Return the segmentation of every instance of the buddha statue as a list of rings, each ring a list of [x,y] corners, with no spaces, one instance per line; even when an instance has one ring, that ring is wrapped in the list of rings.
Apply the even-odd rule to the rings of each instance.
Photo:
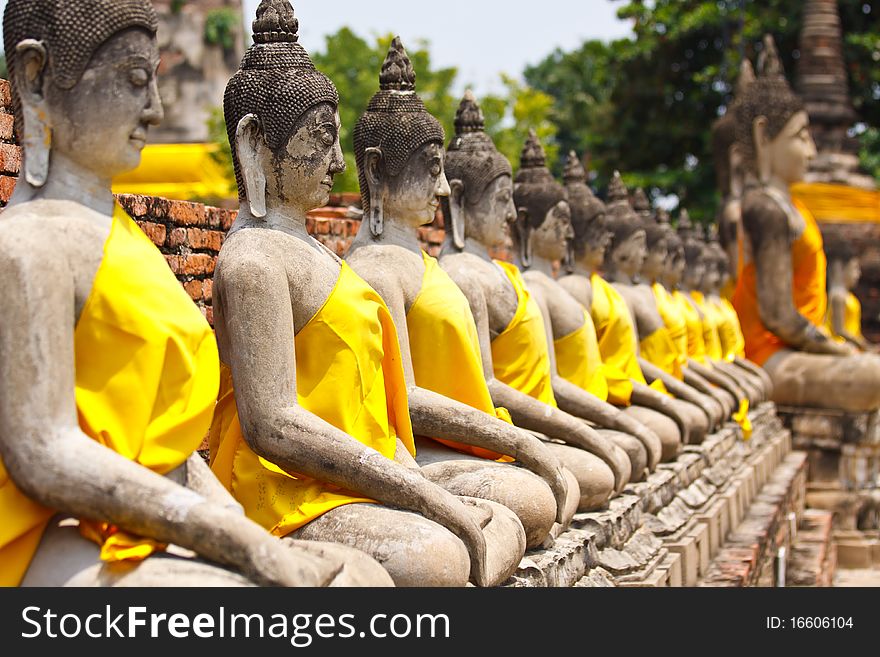
[[[602,232],[586,226],[576,226],[565,275],[559,278],[560,285],[589,310],[595,326],[604,372],[609,388],[608,399],[657,433],[663,442],[662,460],[670,460],[677,455],[683,441],[688,442],[693,427],[695,440],[701,440],[708,426],[708,419],[703,415],[699,420],[691,417],[691,413],[665,392],[662,380],[658,379],[649,387],[638,358],[638,336],[630,310],[620,293],[597,272],[607,258],[607,251],[613,241],[622,235],[604,204],[595,199],[596,209],[593,214],[601,217]],[[576,169],[567,172],[567,186],[569,190],[586,188],[584,171]],[[637,248],[626,257],[640,264],[644,256],[644,231],[639,231],[631,245]],[[625,191],[621,184],[617,187],[624,195],[613,199],[623,201],[631,212]],[[641,225],[634,219],[628,226]],[[589,198],[593,194],[587,190],[583,194]]]
[[[749,86],[735,109],[736,146],[741,150],[747,181],[742,201],[742,263],[733,302],[739,316],[745,338],[747,358],[765,368],[773,383],[773,400],[780,404],[829,408],[851,411],[869,411],[880,407],[880,358],[873,354],[856,353],[853,345],[834,341],[821,329],[827,308],[826,263],[820,230],[806,207],[791,198],[788,186],[802,180],[816,149],[809,131],[809,119],[801,101],[789,87],[771,36],[766,36],[757,67],[757,79]]]
[[[742,157],[739,149],[734,147],[735,141],[735,109],[737,100],[741,98],[750,84],[754,81],[754,70],[749,60],[744,57],[740,70],[733,102],[729,105],[725,114],[713,123],[711,132],[713,163],[716,175],[716,183],[721,195],[721,204],[717,217],[720,244],[728,256],[730,274],[728,282],[722,287],[722,297],[731,298],[735,287],[738,268],[738,241],[741,219],[741,201],[744,182],[744,175]]]
[[[503,246],[507,240],[507,227],[516,215],[511,166],[484,131],[484,118],[472,94],[466,93],[456,115],[456,133],[447,148],[445,165],[450,189],[450,195],[441,199],[447,232],[439,263],[466,297],[475,320],[482,354],[484,375],[493,403],[507,409],[515,425],[550,439],[547,446],[576,477],[580,490],[579,510],[594,510],[604,505],[615,490],[621,490],[631,476],[631,465],[626,455],[579,418],[560,409],[554,394],[550,347],[541,311],[516,269],[508,263],[493,261],[489,251]],[[611,408],[608,417],[600,425],[634,434],[642,429],[645,440],[658,440],[637,424]]]
[[[464,586],[469,578],[477,585],[496,585],[515,569],[526,543],[523,528],[516,516],[503,506],[470,498],[459,498],[426,478],[412,458],[415,450],[407,400],[407,388],[394,320],[382,297],[350,268],[306,232],[306,212],[327,203],[334,176],[345,169],[339,141],[338,95],[333,83],[316,69],[297,39],[298,23],[287,0],[263,0],[254,23],[254,41],[225,90],[224,111],[239,188],[240,209],[218,257],[214,280],[214,313],[221,364],[221,388],[210,437],[212,469],[253,519],[275,536],[346,544],[377,558],[397,585]]]
[[[419,248],[418,228],[433,221],[441,198],[450,192],[444,171],[443,128],[425,108],[415,90],[415,72],[399,38],[394,39],[382,68],[379,89],[356,126],[354,134],[365,217],[346,257],[347,264],[376,290],[385,301],[396,326],[406,384],[409,411],[416,440],[416,460],[426,478],[457,494],[489,499],[513,510],[524,526],[528,548],[543,544],[555,521],[566,524],[577,508],[578,490],[573,475],[564,472],[556,456],[535,436],[513,425],[506,409],[495,407],[486,383],[475,321],[466,298],[436,260]]]
[[[839,238],[825,243],[824,248],[828,265],[827,271],[828,305],[825,322],[826,330],[836,339],[853,345],[861,351],[870,351],[875,348],[867,341],[862,332],[861,319],[861,303],[853,292],[860,279],[861,271],[859,259],[847,241]]]
[[[3,28],[12,87],[16,129],[24,147],[22,176],[0,222],[0,267],[5,285],[0,333],[0,516],[0,585],[240,586],[253,585],[391,584],[389,576],[371,558],[345,546],[301,542],[282,544],[245,516],[210,471],[196,451],[210,423],[218,386],[217,348],[210,327],[171,272],[160,252],[113,199],[110,179],[137,166],[150,128],[162,121],[163,111],[157,88],[157,17],[147,0],[95,0],[75,3],[52,0],[10,0],[6,5]]]

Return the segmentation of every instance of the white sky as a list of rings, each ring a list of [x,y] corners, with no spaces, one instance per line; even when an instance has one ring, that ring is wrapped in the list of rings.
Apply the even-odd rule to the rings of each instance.
[[[569,50],[592,38],[607,40],[624,37],[631,33],[630,24],[617,19],[616,11],[623,3],[619,0],[545,0],[527,2],[521,0],[309,0],[292,0],[300,25],[301,42],[309,52],[324,49],[324,37],[346,25],[365,38],[390,32],[399,33],[405,45],[423,40],[429,41],[434,67],[458,67],[457,93],[470,84],[479,93],[498,91],[500,74],[505,73],[518,77],[526,65],[537,63],[557,47]],[[245,26],[249,31],[259,0],[244,0]],[[0,0],[0,9],[5,8],[6,0]]]

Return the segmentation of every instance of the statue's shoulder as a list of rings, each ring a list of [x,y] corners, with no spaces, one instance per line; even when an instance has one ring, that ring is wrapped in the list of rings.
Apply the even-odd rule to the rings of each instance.
[[[753,243],[758,243],[764,239],[789,235],[790,229],[790,221],[788,215],[778,199],[768,190],[762,187],[757,187],[747,191],[742,200],[742,225]]]
[[[99,259],[112,224],[112,218],[76,202],[64,200],[33,200],[7,207],[0,216],[0,250],[8,256],[29,255],[36,256],[47,251],[58,257],[66,254],[72,256],[79,254],[91,260],[97,252]]]

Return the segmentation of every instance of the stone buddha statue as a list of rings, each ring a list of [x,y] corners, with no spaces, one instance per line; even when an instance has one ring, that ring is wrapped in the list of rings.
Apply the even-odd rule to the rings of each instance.
[[[649,386],[638,357],[638,334],[630,309],[619,291],[597,273],[608,258],[608,248],[616,242],[628,241],[623,251],[618,250],[618,255],[638,268],[644,258],[644,233],[629,204],[627,194],[618,176],[612,201],[625,203],[628,213],[626,227],[634,229],[625,234],[621,229],[623,225],[604,205],[600,205],[605,230],[603,236],[587,230],[574,238],[566,275],[560,278],[560,284],[589,311],[595,325],[604,371],[609,388],[609,401],[626,408],[627,412],[657,432],[663,442],[663,460],[669,460],[678,453],[683,439],[687,442],[693,429],[693,440],[701,441],[708,427],[708,418],[697,409],[684,406],[667,394],[661,379],[657,378],[653,389]],[[585,186],[585,175],[582,170],[575,175],[569,171],[567,187]],[[597,241],[585,244],[588,236]]]
[[[215,321],[221,362],[221,390],[210,437],[212,469],[244,507],[247,514],[276,536],[328,541],[358,548],[380,560],[397,585],[464,585],[470,577],[478,585],[496,585],[511,575],[525,548],[524,529],[514,514],[499,504],[455,496],[426,478],[411,456],[415,453],[404,372],[393,316],[381,296],[348,266],[306,232],[306,212],[327,203],[335,174],[345,170],[339,139],[338,95],[332,82],[317,70],[297,40],[298,24],[287,0],[263,0],[254,23],[254,42],[225,90],[224,110],[239,188],[240,210],[217,259],[214,288]]]
[[[7,287],[0,302],[4,318],[0,323],[0,516],[0,585],[89,585],[242,586],[252,584],[301,585],[392,583],[375,561],[351,548],[299,542],[283,545],[246,517],[196,453],[211,420],[218,384],[217,348],[210,327],[170,271],[161,253],[114,201],[110,179],[137,166],[150,128],[162,120],[163,111],[157,88],[156,14],[147,0],[94,0],[85,4],[47,0],[9,0],[4,14],[4,36],[13,92],[16,127],[25,149],[22,176],[0,222],[0,271]]]
[[[601,507],[613,493],[628,482],[631,472],[629,459],[581,419],[562,410],[554,395],[548,337],[541,312],[515,268],[511,264],[493,261],[489,251],[501,247],[507,242],[507,226],[516,217],[511,167],[484,130],[483,116],[472,95],[467,92],[456,114],[456,132],[447,149],[445,165],[451,193],[442,199],[447,232],[440,263],[468,300],[477,328],[483,362],[484,376],[494,404],[508,409],[515,425],[552,439],[546,446],[575,474],[580,490],[580,510],[591,510]],[[602,425],[633,433],[641,429],[646,440],[656,439],[637,424],[613,410]]]
[[[723,296],[730,298],[735,287],[738,268],[738,241],[741,219],[741,203],[744,181],[744,175],[742,158],[739,148],[734,148],[735,140],[735,109],[737,102],[744,94],[747,88],[755,79],[753,67],[748,59],[744,57],[740,70],[734,99],[724,115],[712,124],[712,150],[717,186],[721,194],[721,204],[717,217],[720,243],[728,257],[730,272],[729,282],[721,288]]]
[[[861,303],[853,292],[861,276],[861,270],[859,258],[846,240],[839,238],[825,243],[824,248],[828,264],[828,304],[825,326],[831,336],[853,345],[861,351],[869,351],[875,349],[862,333],[861,318]]]
[[[418,243],[418,228],[433,221],[441,198],[450,192],[444,171],[443,130],[436,118],[429,114],[415,91],[415,72],[399,38],[394,39],[381,70],[380,88],[356,126],[354,135],[365,217],[346,257],[347,264],[374,288],[386,302],[396,326],[407,389],[409,410],[416,439],[416,459],[426,477],[455,493],[488,499],[513,509],[525,528],[528,547],[539,546],[546,538],[555,521],[566,524],[576,509],[578,497],[577,484],[570,472],[571,499],[567,501],[569,484],[556,456],[535,436],[513,425],[506,409],[495,407],[486,382],[476,324],[465,296],[434,258],[423,252]],[[515,459],[524,469],[508,464]]]
[[[880,359],[874,354],[855,354],[853,346],[830,339],[821,329],[827,305],[825,260],[820,230],[807,209],[791,198],[788,186],[803,179],[810,158],[815,155],[815,146],[809,131],[809,119],[801,102],[788,85],[772,39],[768,35],[757,66],[758,77],[748,88],[735,109],[736,146],[740,149],[748,179],[742,202],[743,262],[733,301],[742,325],[748,358],[765,368],[773,382],[773,400],[782,404],[866,411],[880,407]]]

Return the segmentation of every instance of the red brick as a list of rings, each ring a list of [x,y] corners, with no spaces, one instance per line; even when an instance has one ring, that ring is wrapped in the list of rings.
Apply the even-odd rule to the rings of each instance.
[[[19,172],[21,163],[21,150],[18,146],[11,144],[0,144],[0,172],[16,174]]]
[[[14,134],[14,117],[10,114],[0,114],[0,139],[7,140],[13,140]]]
[[[166,227],[163,225],[150,222],[138,222],[144,233],[158,246],[164,245],[166,234]]]
[[[361,221],[356,219],[347,219],[346,222],[346,237],[352,237],[356,235],[360,229]]]
[[[14,190],[18,178],[12,176],[0,175],[0,201],[7,203]]]
[[[171,201],[168,216],[173,221],[178,224],[188,226],[201,226],[207,224],[207,211],[204,205],[189,202],[179,201]]]
[[[219,252],[224,236],[223,232],[196,228],[191,228],[186,230],[186,239],[189,246],[195,249],[204,249]]]
[[[200,308],[205,316],[210,325],[213,326],[214,320],[213,315],[213,311],[212,306],[205,306]]]
[[[168,246],[172,248],[178,248],[187,244],[187,231],[185,228],[175,227],[170,232],[168,240]]]
[[[335,235],[344,236],[346,232],[346,219],[339,218],[335,218],[330,220],[330,230],[331,234]]]
[[[190,255],[180,256],[182,260],[181,273],[187,275],[194,275],[213,274],[215,262],[215,257],[205,254],[192,254]]]
[[[330,220],[323,218],[316,218],[314,222],[314,234],[321,235],[325,235],[330,234]]]
[[[212,300],[213,278],[207,278],[202,281],[202,298],[209,302]]]
[[[120,195],[118,199],[120,203],[126,210],[129,215],[134,218],[146,217],[150,209],[147,197],[140,195]]]
[[[11,90],[9,82],[6,80],[0,79],[0,106],[11,112],[12,107]]]
[[[165,255],[166,260],[173,273],[176,275],[179,275],[183,273],[183,263],[182,256],[176,255]]]
[[[198,280],[191,280],[183,284],[184,288],[191,298],[195,301],[201,300],[203,298],[202,285],[202,281]]]

